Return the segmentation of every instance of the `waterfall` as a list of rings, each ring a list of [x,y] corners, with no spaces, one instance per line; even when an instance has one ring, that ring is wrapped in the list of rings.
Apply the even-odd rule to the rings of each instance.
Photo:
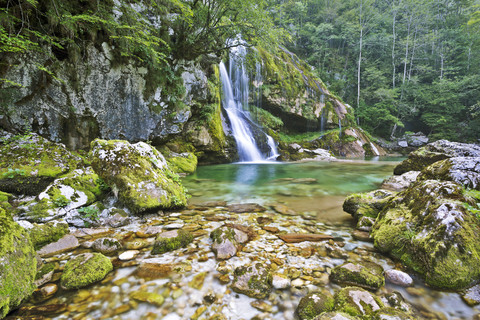
[[[223,90],[223,105],[231,124],[232,133],[236,141],[240,162],[256,162],[268,160],[274,160],[279,156],[274,139],[262,131],[260,127],[253,121],[250,114],[248,102],[249,96],[249,80],[244,65],[243,61],[246,54],[246,50],[244,46],[238,46],[233,48],[230,55],[229,68],[228,73],[224,63],[222,61],[219,66],[221,79]],[[261,136],[270,148],[269,154],[263,154],[260,149],[254,135]],[[257,77],[255,81],[260,81]]]

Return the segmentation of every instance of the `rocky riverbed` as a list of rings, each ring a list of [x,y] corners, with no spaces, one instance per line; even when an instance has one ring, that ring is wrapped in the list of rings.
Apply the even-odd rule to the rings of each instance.
[[[339,197],[341,184],[360,192],[375,188],[383,178],[369,176],[352,167],[342,176],[347,164],[325,164],[321,177],[331,181],[331,187],[325,187],[314,175],[316,165],[304,164],[291,168],[275,165],[275,170],[266,167],[259,171],[241,170],[235,173],[234,183],[242,182],[235,195],[220,180],[193,178],[183,182],[187,187],[196,186],[190,204],[185,207],[186,191],[176,173],[170,169],[176,162],[177,168],[193,156],[176,154],[169,159],[147,144],[96,140],[89,155],[73,155],[62,146],[44,141],[38,136],[6,139],[1,150],[2,164],[0,186],[12,193],[0,193],[0,316],[17,319],[317,319],[476,319],[478,298],[475,268],[466,264],[476,259],[476,253],[458,255],[469,278],[461,277],[450,283],[442,277],[441,270],[453,271],[450,264],[431,266],[426,259],[414,260],[405,254],[414,251],[422,257],[429,253],[416,240],[430,237],[430,231],[450,249],[466,241],[471,250],[478,224],[475,218],[478,181],[478,147],[441,142],[428,145],[412,155],[397,167],[408,173],[384,181],[383,190],[349,196],[343,207],[352,217],[342,212],[338,201],[329,209],[313,210],[319,202],[328,202],[326,196]],[[435,188],[429,189],[426,208],[417,193],[431,185],[443,185],[438,195]],[[441,279],[444,288],[454,289],[458,292],[441,292],[425,287],[424,283],[433,283]],[[438,219],[424,218],[419,212],[445,207]],[[411,212],[395,219],[389,218],[397,209]],[[393,226],[405,228],[412,233],[384,231]],[[455,239],[457,230],[466,230],[467,235]],[[359,188],[356,178],[371,183]],[[452,208],[460,213],[449,219]],[[467,222],[463,228],[452,228],[461,222]],[[201,200],[207,193],[214,201]],[[253,188],[255,195],[243,193]],[[394,165],[385,165],[391,173]],[[238,196],[249,201],[237,202]],[[42,154],[42,161],[36,161],[38,154]],[[299,204],[311,201],[316,205]]]

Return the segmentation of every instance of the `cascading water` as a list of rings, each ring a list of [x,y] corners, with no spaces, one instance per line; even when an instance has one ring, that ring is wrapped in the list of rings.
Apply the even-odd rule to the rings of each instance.
[[[219,67],[223,90],[223,105],[231,124],[232,133],[236,141],[237,145],[240,162],[258,162],[268,160],[275,160],[279,156],[274,139],[258,129],[254,130],[253,126],[257,126],[251,118],[248,105],[249,91],[249,80],[243,63],[243,59],[246,54],[246,49],[242,46],[238,46],[233,49],[230,56],[229,73],[222,61]],[[260,132],[265,137],[270,150],[266,155],[262,154],[255,138],[255,133]]]

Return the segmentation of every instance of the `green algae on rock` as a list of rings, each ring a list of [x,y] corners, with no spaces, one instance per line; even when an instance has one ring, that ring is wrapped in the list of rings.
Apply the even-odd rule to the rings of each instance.
[[[141,142],[134,144],[121,140],[113,140],[109,141],[97,139],[91,143],[90,157],[96,173],[117,192],[120,200],[134,213],[141,213],[158,209],[171,209],[186,206],[186,192],[179,180],[178,175],[172,172],[162,154],[148,144]]]
[[[234,272],[234,278],[233,282],[231,286],[232,290],[238,293],[241,293],[253,298],[262,299],[266,298],[270,293],[273,287],[272,282],[272,276],[270,270],[264,267],[261,263],[258,263],[248,266],[237,267]]]
[[[384,307],[383,302],[375,295],[366,290],[356,287],[346,287],[338,291],[335,295],[335,310],[339,311],[344,312],[352,316],[356,316],[361,317],[365,319],[371,319],[376,311],[377,311]]]
[[[104,279],[109,272],[113,270],[113,265],[109,258],[99,253],[84,253],[68,261],[61,277],[61,286],[66,289],[76,289],[84,287]]]
[[[311,320],[315,318],[319,315],[323,313],[332,311],[334,307],[334,300],[332,294],[326,290],[320,292],[314,292],[310,293],[302,298],[299,303],[295,312],[301,320]]]
[[[385,206],[392,197],[394,193],[390,191],[381,189],[366,193],[354,194],[349,195],[345,200],[343,204],[343,210],[346,212],[351,214],[355,219],[359,220],[364,216],[372,218],[376,218],[378,214]]]
[[[193,241],[193,236],[190,232],[181,229],[175,230],[164,232],[158,235],[156,239],[151,254],[160,254],[178,249],[182,247],[186,247],[190,243]]]
[[[33,224],[31,229],[27,229],[35,249],[37,250],[44,246],[48,244],[56,241],[63,237],[65,234],[69,233],[69,228],[67,223],[61,222],[54,221],[44,224]]]
[[[48,221],[66,214],[70,211],[92,203],[101,197],[104,192],[108,189],[96,173],[89,167],[85,169],[77,169],[60,178],[57,179],[38,195],[37,199],[31,201],[27,203],[19,208],[22,216],[24,216],[29,220],[39,222]]]
[[[130,294],[130,298],[143,302],[146,302],[154,305],[160,307],[164,302],[165,298],[160,294],[152,292],[142,291],[137,291]]]
[[[469,206],[474,206],[477,200],[469,196],[461,185],[448,181],[425,180],[418,181],[405,190],[397,194],[380,213],[372,230],[375,247],[382,252],[387,253],[400,260],[406,265],[422,275],[428,285],[437,288],[456,290],[464,288],[480,279],[480,270],[476,267],[480,262],[480,248],[479,221],[475,214],[469,211]]]
[[[353,263],[349,262],[337,267],[333,268],[330,275],[331,280],[342,285],[353,285],[372,290],[376,290],[385,284],[385,279],[383,273],[383,268],[379,265],[372,262],[365,262]]]
[[[0,190],[7,192],[21,194],[36,195],[44,189],[56,178],[76,168],[81,162],[81,158],[73,153],[67,150],[64,145],[48,141],[37,134],[29,134],[21,136],[15,136],[4,142],[0,149]]]
[[[174,172],[179,173],[191,174],[195,172],[197,167],[198,161],[196,156],[192,153],[188,152],[180,153],[180,154],[171,152],[167,158],[167,161],[170,167]]]
[[[22,301],[31,295],[36,288],[34,284],[37,266],[34,247],[26,231],[14,222],[10,214],[0,207],[0,318],[5,316],[11,310],[19,306]]]

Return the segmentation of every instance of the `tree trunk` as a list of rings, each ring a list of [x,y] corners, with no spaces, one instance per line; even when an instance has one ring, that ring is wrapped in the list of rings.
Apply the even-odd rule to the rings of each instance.
[[[357,109],[359,106],[360,98],[360,94],[361,74],[361,63],[362,57],[363,37],[363,27],[361,27],[360,32],[359,52],[358,64],[357,71]]]

